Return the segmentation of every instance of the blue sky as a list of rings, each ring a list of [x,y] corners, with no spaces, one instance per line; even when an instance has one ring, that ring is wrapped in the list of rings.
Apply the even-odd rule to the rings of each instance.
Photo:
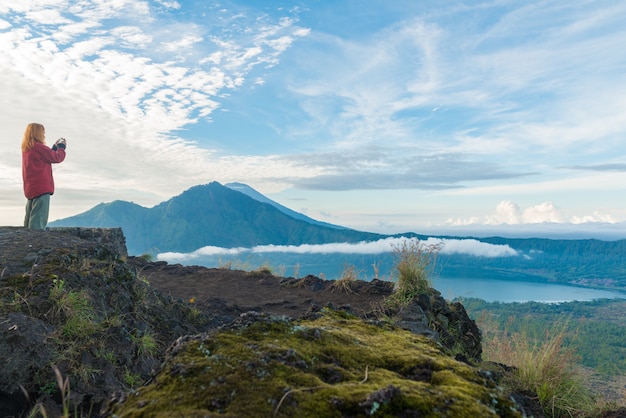
[[[0,6],[0,133],[4,152],[0,154],[0,225],[20,225],[25,201],[22,192],[19,143],[26,124],[35,121],[45,124],[49,143],[62,136],[68,140],[68,158],[54,169],[57,189],[51,204],[51,221],[83,212],[99,203],[122,199],[149,207],[175,196],[192,186],[213,181],[245,183],[287,207],[322,221],[374,232],[472,231],[510,225],[535,231],[545,227],[621,229],[625,221],[626,125],[626,3],[611,1],[350,1],[82,0],[3,0]]]

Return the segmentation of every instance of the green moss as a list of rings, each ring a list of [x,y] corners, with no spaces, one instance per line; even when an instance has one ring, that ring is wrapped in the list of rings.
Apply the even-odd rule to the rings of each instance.
[[[327,313],[319,319],[292,322],[281,319],[257,321],[239,329],[224,331],[188,343],[166,363],[154,383],[139,389],[113,412],[119,417],[165,417],[173,414],[189,417],[218,415],[223,416],[297,416],[301,417],[390,416],[406,413],[430,416],[522,416],[514,408],[513,402],[477,369],[446,356],[434,341],[405,331],[367,324],[360,320],[333,313]]]

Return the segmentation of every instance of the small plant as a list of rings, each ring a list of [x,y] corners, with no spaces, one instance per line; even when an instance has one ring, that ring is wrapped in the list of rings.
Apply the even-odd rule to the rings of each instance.
[[[136,336],[131,334],[131,338],[137,350],[138,356],[154,356],[158,350],[158,346],[155,338],[153,334],[149,333],[145,333],[140,336]]]
[[[126,370],[124,377],[124,379],[126,383],[129,387],[134,388],[139,386],[143,383],[140,375],[132,373],[128,370]]]
[[[247,273],[250,275],[263,275],[268,274],[273,275],[273,273],[271,267],[267,264],[263,264],[256,269]]]
[[[372,302],[370,311],[372,316],[377,320],[384,324],[393,325],[397,324],[399,320],[398,316],[393,314],[389,309],[388,304],[384,302]]]
[[[233,265],[233,260],[224,260],[220,259],[219,261],[218,259],[218,268],[220,269],[227,270],[231,270]]]
[[[398,306],[402,306],[407,304],[416,297],[421,294],[429,294],[431,286],[430,277],[434,271],[437,257],[443,246],[440,242],[433,244],[425,244],[416,239],[402,241],[399,245],[392,247],[397,259],[395,267],[397,274],[397,280],[394,293],[387,298],[387,302],[392,305]]]
[[[273,274],[273,270],[270,264],[268,263],[263,263],[262,265],[258,267],[257,271],[261,273],[266,273]]]
[[[71,395],[69,377],[63,377],[60,371],[56,366],[52,366],[54,372],[57,380],[58,388],[60,389],[61,397],[61,402],[63,411],[62,418],[70,418],[70,393]]]
[[[29,314],[32,316],[32,312],[29,305],[27,297],[25,297],[16,291],[14,289],[13,294],[13,299],[11,302],[7,303],[7,307],[11,307],[13,311],[14,311],[18,312],[22,310],[22,306],[25,306],[27,309]]]
[[[138,276],[137,280],[134,284],[132,288],[132,295],[135,300],[145,303],[146,300],[151,290],[150,284],[146,278],[142,276]]]
[[[293,277],[297,279],[299,275],[300,271],[300,264],[298,263],[296,263],[293,268]]]
[[[100,358],[105,360],[113,364],[117,361],[116,356],[114,352],[104,347],[101,347],[96,350],[95,354],[97,358]]]
[[[85,290],[77,291],[68,290],[63,279],[54,279],[51,291],[49,297],[53,304],[53,308],[51,309],[52,319],[63,323],[61,330],[62,334],[69,338],[78,338],[85,337],[98,329],[98,325],[95,321],[95,312],[90,303],[89,296]]]
[[[300,288],[304,288],[307,286],[307,282],[305,278],[298,278],[294,283],[290,285],[291,287]]]
[[[58,388],[58,386],[56,382],[49,382],[43,386],[39,388],[40,393],[45,394],[50,396],[56,392]]]
[[[249,271],[253,269],[250,262],[245,260],[235,259],[236,258],[227,259],[219,258],[217,262],[219,269],[228,270],[238,270]]]
[[[375,280],[379,279],[379,275],[380,271],[379,262],[375,262],[377,263],[373,263],[372,265],[374,272],[374,280]]]
[[[250,271],[252,270],[252,266],[250,261],[248,260],[233,260],[231,267],[231,269],[246,271]]]
[[[87,258],[79,257],[73,255],[70,255],[61,262],[61,266],[70,269],[68,270],[84,273],[86,273],[90,271],[92,267],[92,261]]]
[[[332,291],[337,290],[342,291],[346,293],[355,293],[353,288],[357,280],[357,276],[356,269],[354,265],[344,265],[344,269],[341,277],[337,280],[333,282],[332,286]]]
[[[69,338],[83,338],[95,332],[98,328],[97,324],[93,321],[93,317],[91,313],[84,313],[86,314],[72,316],[65,324],[62,328],[63,335]]]
[[[276,270],[276,275],[280,277],[285,277],[287,268],[285,264],[282,264],[278,266]]]
[[[65,286],[65,281],[62,279],[54,278],[52,282],[52,288],[50,292],[50,298],[53,299],[59,299],[65,292],[64,288]]]
[[[79,364],[78,366],[73,368],[72,375],[74,376],[83,382],[87,383],[91,382],[92,383],[96,380],[96,376],[102,373],[102,370],[97,369],[87,366],[83,364]]]
[[[70,381],[68,377],[64,377],[59,369],[54,364],[52,367],[56,378],[56,386],[52,382],[47,384],[41,388],[41,392],[51,396],[58,391],[60,392],[61,406],[62,410],[60,415],[49,415],[47,410],[41,402],[38,402],[29,412],[27,416],[29,418],[43,417],[44,418],[76,418],[80,416],[92,416],[92,409],[85,411],[86,415],[80,415],[76,406],[75,407],[73,413],[71,413],[71,394]],[[20,384],[20,387],[29,401],[31,400],[25,389]]]
[[[148,253],[145,253],[138,257],[141,261],[146,262],[151,262],[153,261],[153,257],[152,255]]]
[[[105,317],[103,321],[103,327],[119,327],[123,325],[123,315],[119,314],[108,315],[107,316],[105,312]]]
[[[189,320],[195,321],[196,320],[202,315],[202,311],[198,308],[194,306],[190,308],[186,316]]]

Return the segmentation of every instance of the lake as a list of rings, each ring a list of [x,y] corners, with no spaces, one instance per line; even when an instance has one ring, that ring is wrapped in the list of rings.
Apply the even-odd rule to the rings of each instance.
[[[575,301],[588,301],[598,299],[605,299],[626,298],[626,293],[575,286],[533,281],[516,281],[493,278],[480,278],[458,277],[449,278],[443,277],[433,278],[433,287],[442,293],[443,298],[452,299],[457,297],[474,298],[482,299],[488,302],[501,302],[505,303],[534,301],[536,302],[551,303]]]
[[[604,299],[626,298],[626,293],[549,282],[531,275],[519,274],[504,274],[492,269],[469,269],[446,266],[433,275],[432,286],[443,294],[444,299],[453,299],[457,297],[478,298],[490,302],[502,302],[506,303],[532,301],[550,303]],[[389,280],[393,266],[393,258],[389,256],[354,254],[316,254],[312,255],[302,254],[282,253],[280,254],[248,254],[242,258],[241,254],[231,257],[223,255],[198,257],[188,261],[160,259],[181,264],[194,264],[203,266],[238,269],[250,271],[264,265],[269,266],[275,275],[287,277],[303,277],[309,274],[332,280],[340,278],[345,268],[353,268],[359,280],[370,280],[374,278]]]

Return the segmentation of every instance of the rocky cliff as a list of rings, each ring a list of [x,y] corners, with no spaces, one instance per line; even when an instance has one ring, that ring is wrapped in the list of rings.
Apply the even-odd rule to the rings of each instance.
[[[170,265],[127,256],[121,229],[61,228],[44,231],[0,227],[0,360],[4,363],[0,375],[0,416],[38,415],[62,416],[65,407],[78,416],[171,416],[174,411],[185,416],[319,416],[411,416],[524,416],[524,407],[500,388],[493,374],[478,367],[481,352],[479,331],[460,304],[449,304],[434,289],[398,310],[382,303],[393,291],[393,283],[377,281],[340,284],[310,276],[303,278],[279,278],[264,270],[251,272]]]

